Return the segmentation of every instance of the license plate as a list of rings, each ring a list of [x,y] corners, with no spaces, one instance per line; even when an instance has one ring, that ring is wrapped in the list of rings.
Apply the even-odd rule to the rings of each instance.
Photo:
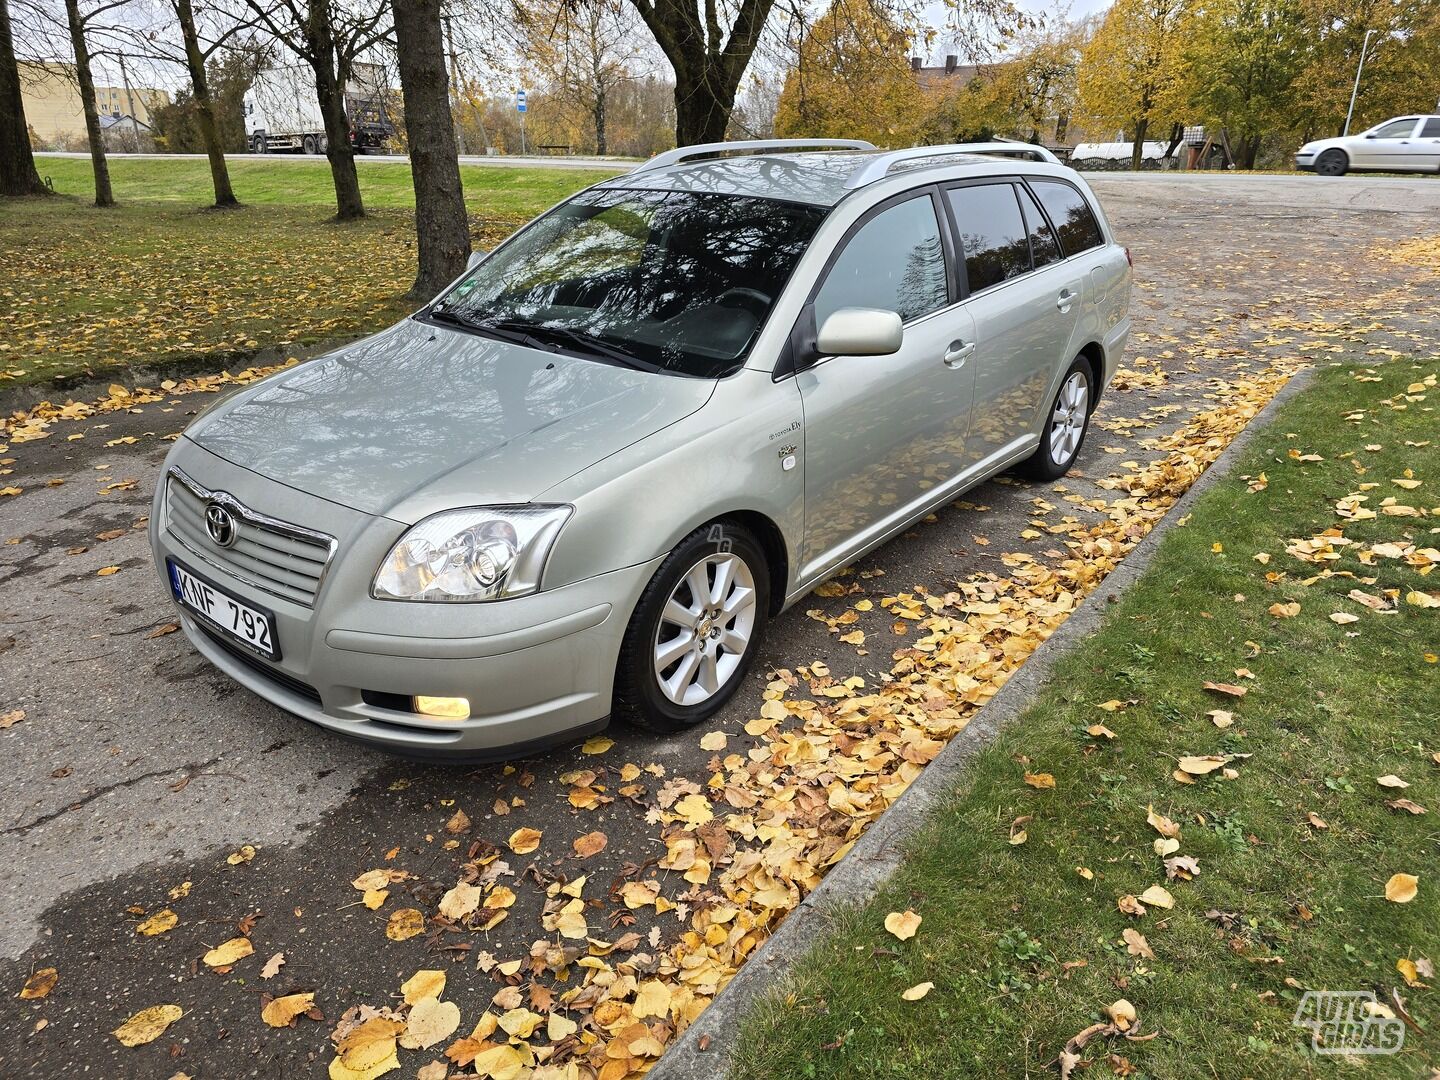
[[[244,602],[172,560],[166,559],[172,591],[177,601],[189,611],[199,616],[210,626],[271,660],[280,659],[273,615]]]

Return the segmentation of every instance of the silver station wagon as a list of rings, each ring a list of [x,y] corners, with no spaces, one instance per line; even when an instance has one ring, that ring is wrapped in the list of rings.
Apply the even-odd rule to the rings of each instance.
[[[208,409],[174,445],[156,495],[150,541],[191,643],[219,668],[271,703],[331,730],[412,755],[507,756],[590,733],[620,714],[656,731],[677,731],[713,715],[741,684],[770,619],[831,574],[1003,468],[1050,480],[1070,468],[1129,334],[1130,266],[1088,185],[1041,148],[1005,143],[883,151],[846,140],[718,144],[677,149],[559,204],[480,260],[430,305],[386,331],[268,378]]]

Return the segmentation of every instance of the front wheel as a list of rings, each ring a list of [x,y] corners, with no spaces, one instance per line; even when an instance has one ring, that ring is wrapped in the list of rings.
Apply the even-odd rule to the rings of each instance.
[[[1347,155],[1343,151],[1336,149],[1324,151],[1315,162],[1315,170],[1318,175],[1330,177],[1342,176],[1348,171],[1349,163]]]
[[[1039,480],[1053,480],[1065,475],[1077,457],[1087,432],[1093,398],[1092,371],[1089,362],[1082,357],[1075,360],[1067,371],[1051,405],[1040,444],[1032,455],[1021,464],[1019,472]]]
[[[738,689],[763,640],[769,608],[769,574],[764,551],[749,531],[726,522],[692,531],[666,558],[640,597],[623,642],[616,677],[615,708],[643,728],[660,732],[679,732],[713,716]]]
[[[266,137],[262,134],[256,134],[251,141],[251,153],[258,155],[267,153],[268,146]]]

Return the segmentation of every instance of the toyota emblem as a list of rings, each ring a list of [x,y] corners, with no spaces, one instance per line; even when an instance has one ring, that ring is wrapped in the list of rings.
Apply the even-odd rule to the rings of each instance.
[[[224,548],[232,547],[237,538],[237,530],[235,518],[229,510],[216,503],[211,503],[205,510],[205,521],[207,533],[215,544]]]

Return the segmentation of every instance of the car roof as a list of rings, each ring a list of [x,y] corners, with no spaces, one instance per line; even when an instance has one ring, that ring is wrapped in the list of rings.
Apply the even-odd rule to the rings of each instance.
[[[773,153],[710,159],[624,174],[596,186],[605,189],[679,191],[749,196],[831,207],[869,184],[853,185],[852,180],[860,170],[886,152],[877,150]],[[896,163],[887,176],[942,168],[963,168],[964,173],[996,172],[1010,174],[1023,171],[1052,172],[1056,167],[1017,158],[1001,158],[959,152],[951,154],[937,154]]]

